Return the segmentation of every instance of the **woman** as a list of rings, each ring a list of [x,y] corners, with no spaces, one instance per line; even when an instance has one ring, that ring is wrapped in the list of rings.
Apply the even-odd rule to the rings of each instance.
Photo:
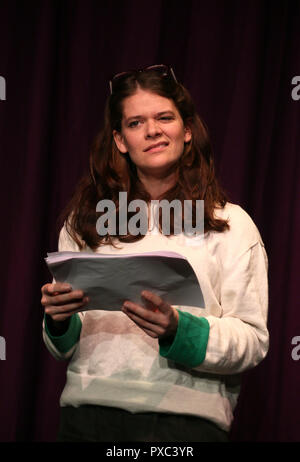
[[[81,251],[86,250],[104,253],[137,253],[155,250],[168,250],[180,253],[187,258],[195,270],[204,298],[203,308],[171,305],[147,288],[142,292],[143,305],[127,300],[118,312],[101,310],[83,311],[87,300],[84,293],[59,282],[44,285],[42,289],[42,304],[45,308],[43,336],[49,351],[58,359],[69,359],[66,384],[61,397],[60,441],[227,441],[239,389],[240,373],[255,366],[264,358],[268,350],[267,311],[268,305],[267,257],[259,232],[248,214],[238,206],[228,202],[216,179],[208,134],[196,111],[188,91],[177,81],[171,68],[161,65],[119,74],[110,82],[111,94],[106,104],[104,129],[97,138],[90,157],[90,174],[82,180],[65,213],[64,224],[59,237],[59,251]],[[112,199],[119,210],[119,191],[127,192],[129,200],[142,199],[150,205],[149,228],[146,235],[99,235],[96,228],[98,201],[104,199]],[[204,200],[204,236],[174,233],[174,215],[170,235],[162,233],[161,219],[154,228],[152,200],[192,200],[195,209],[195,200]]]

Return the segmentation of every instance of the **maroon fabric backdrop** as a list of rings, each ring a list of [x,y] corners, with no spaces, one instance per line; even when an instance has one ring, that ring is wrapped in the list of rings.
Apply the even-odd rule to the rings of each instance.
[[[300,74],[300,1],[192,1],[178,2],[165,0],[139,1],[9,1],[0,2],[0,74],[6,81],[6,100],[0,100],[1,202],[1,283],[0,334],[6,341],[6,359],[0,361],[0,441],[53,441],[57,432],[59,398],[65,379],[66,363],[54,361],[42,342],[41,329],[43,312],[40,303],[40,288],[50,277],[43,260],[47,252],[57,249],[57,216],[69,198],[77,181],[88,164],[88,151],[94,136],[101,124],[109,77],[116,72],[156,63],[172,64],[177,76],[191,91],[199,112],[209,127],[220,177],[233,202],[238,203],[251,215],[260,230],[269,256],[270,308],[269,316],[270,350],[266,359],[256,368],[246,373],[231,436],[233,441],[300,441],[299,373],[300,362],[292,359],[292,338],[300,335],[300,318],[298,289],[299,223],[299,196],[300,101],[292,99],[292,78]]]

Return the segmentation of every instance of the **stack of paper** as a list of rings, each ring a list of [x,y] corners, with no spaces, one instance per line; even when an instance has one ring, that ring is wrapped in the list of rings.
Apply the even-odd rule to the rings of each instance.
[[[204,307],[203,297],[199,283],[193,269],[185,257],[175,252],[156,252],[137,254],[105,254],[81,252],[59,252],[49,253],[45,260],[51,273],[56,281],[69,283],[73,289],[81,289],[90,298],[90,302],[84,306],[83,311],[99,309],[106,310],[120,310],[124,301],[129,300],[136,303],[142,304],[141,292],[146,289],[160,296],[171,305],[178,305],[200,307]]]

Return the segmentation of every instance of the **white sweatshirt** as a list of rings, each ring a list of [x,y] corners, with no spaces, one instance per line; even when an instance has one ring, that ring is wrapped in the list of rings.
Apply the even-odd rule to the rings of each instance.
[[[73,316],[67,333],[60,337],[51,336],[44,320],[43,325],[43,338],[48,349],[56,359],[69,359],[66,384],[60,399],[60,406],[79,406],[83,404],[91,404],[116,407],[133,412],[158,412],[196,415],[213,421],[227,432],[231,425],[240,387],[240,373],[257,365],[267,355],[269,339],[267,327],[268,295],[267,256],[260,234],[249,215],[238,205],[227,203],[224,209],[217,209],[215,213],[220,218],[229,219],[230,230],[220,233],[212,232],[204,237],[186,237],[182,234],[170,237],[160,234],[156,228],[136,243],[119,243],[120,250],[110,246],[99,247],[96,252],[107,253],[137,253],[158,250],[174,251],[182,254],[189,260],[198,278],[204,299],[204,307],[173,306],[179,311],[179,322],[176,336],[172,344],[151,338],[138,327],[123,312],[98,310],[83,312]],[[80,251],[63,227],[59,239],[59,251]]]

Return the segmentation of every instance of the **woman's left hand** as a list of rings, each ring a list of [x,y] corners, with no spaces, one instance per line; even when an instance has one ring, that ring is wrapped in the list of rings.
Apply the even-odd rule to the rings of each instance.
[[[121,310],[146,333],[151,337],[160,339],[170,337],[174,337],[176,334],[179,316],[177,310],[160,298],[159,296],[148,291],[144,291],[140,294],[145,301],[145,307],[129,301],[125,301]]]

